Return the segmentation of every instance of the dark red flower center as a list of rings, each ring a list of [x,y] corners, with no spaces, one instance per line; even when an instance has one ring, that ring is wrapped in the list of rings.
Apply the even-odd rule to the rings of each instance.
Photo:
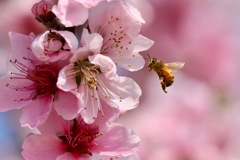
[[[95,143],[94,142],[95,138],[103,134],[99,133],[99,128],[96,126],[87,124],[81,120],[82,121],[78,121],[75,119],[73,120],[73,124],[71,127],[69,131],[66,135],[60,136],[59,137],[63,142],[66,146],[67,153],[68,152],[70,152],[79,155],[87,154],[91,156],[92,155],[91,148],[95,145],[99,145]]]
[[[9,78],[17,80],[18,79],[24,79],[29,80],[33,82],[31,85],[27,86],[15,86],[10,84],[10,83],[5,86],[15,89],[17,91],[32,91],[31,96],[29,97],[23,98],[19,100],[27,100],[36,99],[37,97],[41,97],[46,95],[53,94],[57,91],[57,87],[56,84],[58,76],[58,71],[52,66],[48,64],[38,64],[34,61],[30,59],[28,59],[24,57],[23,59],[29,61],[31,65],[30,64],[31,67],[25,65],[17,60],[10,60],[10,62],[15,68],[19,70],[18,74],[14,72],[11,73],[12,77]]]

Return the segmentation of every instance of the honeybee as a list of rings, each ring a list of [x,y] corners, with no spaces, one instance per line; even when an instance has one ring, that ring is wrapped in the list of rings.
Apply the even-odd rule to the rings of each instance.
[[[157,73],[160,80],[161,85],[164,92],[167,93],[166,88],[172,85],[174,81],[174,76],[173,71],[175,71],[183,68],[183,67],[185,63],[181,62],[165,63],[155,58],[151,58],[148,54],[149,60],[148,65],[149,71],[153,70],[154,71]]]

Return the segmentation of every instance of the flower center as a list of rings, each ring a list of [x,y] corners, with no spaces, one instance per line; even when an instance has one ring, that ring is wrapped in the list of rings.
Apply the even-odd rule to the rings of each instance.
[[[77,119],[73,119],[73,124],[67,134],[59,137],[63,142],[66,146],[67,153],[68,152],[70,152],[75,153],[81,155],[86,154],[90,154],[88,155],[92,156],[91,150],[92,146],[97,145],[99,144],[95,143],[94,142],[95,138],[102,135],[103,134],[99,133],[99,128],[96,126],[90,125],[85,123],[83,120],[79,121]]]
[[[38,97],[42,97],[46,95],[53,94],[57,91],[57,87],[56,84],[58,75],[58,71],[54,68],[51,66],[47,64],[39,64],[37,65],[35,61],[27,58],[23,57],[24,60],[28,60],[32,64],[33,68],[29,67],[22,63],[16,60],[10,60],[10,63],[21,72],[17,73],[11,72],[12,77],[9,78],[15,80],[20,79],[24,79],[29,80],[33,82],[31,85],[27,86],[16,86],[9,84],[6,85],[6,86],[16,90],[17,91],[32,91],[31,97],[19,99],[22,100],[28,100],[35,99]]]
[[[90,89],[97,90],[97,84],[98,86],[97,78],[97,74],[101,73],[100,67],[89,62],[88,59],[86,59],[82,61],[78,61],[74,63],[74,70],[76,75],[75,76],[76,82],[78,86],[82,83],[85,85],[87,84]]]

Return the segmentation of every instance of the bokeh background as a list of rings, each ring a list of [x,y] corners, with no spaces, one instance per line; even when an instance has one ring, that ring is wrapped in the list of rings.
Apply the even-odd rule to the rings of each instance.
[[[147,58],[147,53],[151,56],[162,60],[165,62],[174,62],[176,61],[185,62],[185,66],[182,70],[175,73],[175,81],[173,85],[167,89],[168,93],[166,94],[162,91],[158,76],[153,72],[149,72],[146,65],[141,71],[131,73],[125,72],[120,74],[127,74],[140,84],[143,92],[138,108],[127,113],[120,118],[119,122],[131,128],[139,135],[142,140],[138,153],[141,160],[240,160],[240,154],[240,36],[240,0],[134,0],[146,22],[142,28],[141,34],[155,41],[154,47],[141,54]],[[30,9],[35,0],[0,0],[0,75],[4,75],[5,69],[6,57],[10,53],[10,49],[8,35],[9,31],[19,32],[25,34],[32,32],[36,34],[41,33],[43,27],[35,21]],[[0,113],[0,160],[22,160],[21,155],[21,148],[22,142],[29,130],[20,126],[19,119],[21,111],[12,111],[4,113]]]

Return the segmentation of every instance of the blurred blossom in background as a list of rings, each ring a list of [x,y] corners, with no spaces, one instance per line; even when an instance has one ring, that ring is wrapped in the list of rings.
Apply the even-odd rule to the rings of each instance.
[[[141,34],[155,41],[154,47],[141,54],[147,58],[147,53],[151,56],[162,60],[165,62],[173,62],[178,61],[185,62],[185,66],[183,70],[176,72],[174,84],[166,90],[169,92],[166,95],[162,90],[159,79],[155,73],[149,72],[147,67],[140,71],[129,74],[141,87],[143,92],[138,108],[127,113],[121,117],[120,122],[133,129],[142,140],[138,153],[141,160],[240,160],[240,87],[239,83],[240,77],[240,22],[239,18],[240,0],[134,0],[146,22],[143,26]],[[24,0],[24,4],[21,0],[1,0],[0,3],[0,75],[4,75],[5,69],[6,57],[10,51],[8,32],[10,31],[19,32],[25,34],[32,32],[36,34],[40,33],[43,29],[42,25],[35,21],[34,17],[31,13],[31,6],[38,1],[34,0]],[[15,112],[0,113],[0,157],[4,160],[21,160],[21,148],[22,142],[29,130],[21,127],[19,121],[19,114]]]

